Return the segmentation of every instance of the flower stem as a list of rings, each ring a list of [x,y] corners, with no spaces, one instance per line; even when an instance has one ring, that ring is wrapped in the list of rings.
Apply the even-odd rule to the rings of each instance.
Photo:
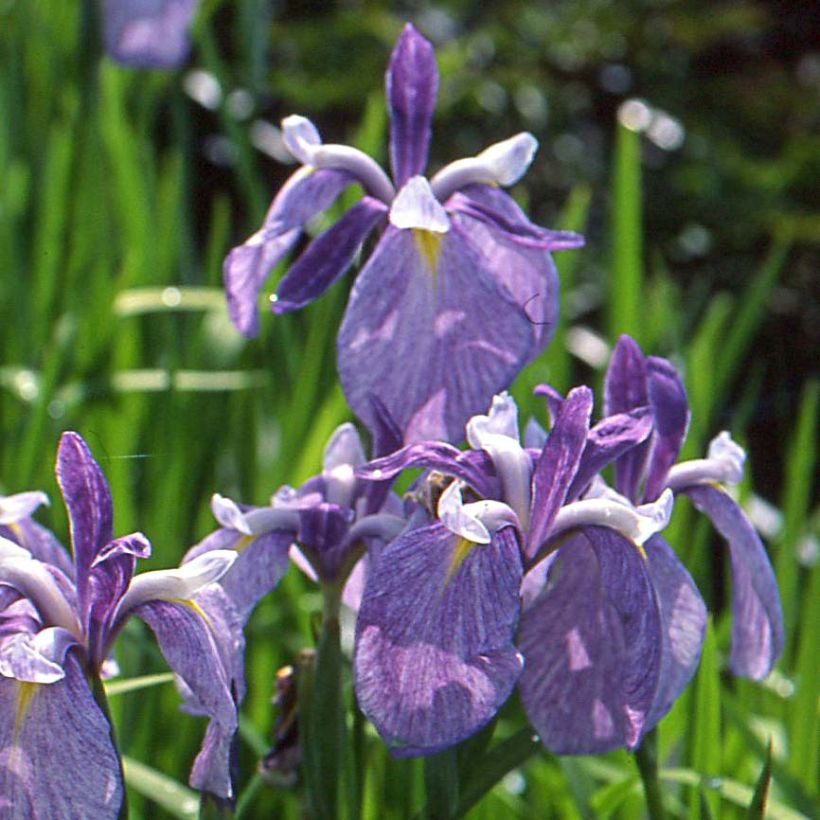
[[[635,759],[643,784],[648,813],[651,820],[661,820],[665,817],[658,776],[657,755],[657,744],[656,731],[652,730],[644,737],[641,744],[635,752]]]

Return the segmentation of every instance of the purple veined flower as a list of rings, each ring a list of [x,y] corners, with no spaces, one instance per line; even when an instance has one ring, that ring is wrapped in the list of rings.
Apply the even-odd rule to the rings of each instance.
[[[710,444],[706,458],[676,463],[689,423],[688,401],[682,381],[674,366],[666,359],[644,356],[636,342],[627,336],[621,336],[614,350],[605,379],[606,412],[623,412],[639,405],[650,405],[654,421],[654,434],[640,446],[625,454],[615,464],[615,489],[635,502],[651,500],[666,488],[689,497],[697,509],[708,517],[729,548],[732,580],[732,639],[729,666],[735,674],[755,679],[766,677],[784,647],[783,623],[779,594],[773,571],[760,537],[741,507],[726,491],[725,486],[740,483],[746,454],[727,432],[720,433]]]
[[[100,682],[115,639],[127,619],[135,614],[153,630],[170,667],[192,692],[211,721],[191,776],[191,785],[228,799],[232,794],[230,775],[221,751],[227,747],[237,727],[236,708],[223,659],[234,636],[219,632],[225,621],[213,606],[219,593],[215,582],[229,569],[236,556],[232,551],[215,551],[178,569],[153,571],[134,576],[137,559],[148,557],[151,546],[141,532],[113,539],[111,497],[105,478],[81,436],[70,432],[63,435],[58,449],[56,473],[70,521],[72,557],[59,547],[53,535],[30,520],[30,515],[44,498],[40,493],[25,493],[0,499],[0,805],[17,817],[119,817],[124,794],[120,764],[108,718],[98,702]]]
[[[290,177],[275,198],[260,229],[225,258],[224,277],[230,316],[238,330],[249,337],[258,333],[257,298],[273,267],[293,249],[309,220],[329,207],[347,185],[359,183],[365,196],[328,229],[314,239],[290,267],[271,300],[273,312],[295,311],[314,300],[350,267],[363,241],[376,229],[380,238],[355,281],[338,336],[338,370],[349,405],[371,430],[376,423],[371,398],[375,395],[402,431],[405,443],[427,439],[460,439],[467,418],[483,410],[493,394],[507,387],[518,373],[548,342],[556,320],[558,281],[550,251],[580,247],[583,241],[577,234],[547,230],[531,223],[503,188],[515,184],[528,168],[538,144],[530,133],[520,133],[477,154],[448,164],[428,179],[424,176],[439,78],[432,46],[408,23],[395,46],[385,78],[390,116],[390,157],[392,178],[370,157],[350,146],[323,143],[315,126],[303,116],[289,116],[282,122],[285,145],[302,166]]]
[[[184,62],[190,50],[189,28],[199,4],[198,0],[102,0],[104,46],[110,57],[119,63],[136,68],[176,68]]]
[[[407,524],[402,501],[389,492],[387,483],[378,484],[358,478],[354,471],[366,461],[359,434],[351,423],[344,423],[335,430],[324,451],[322,472],[304,483],[300,488],[282,487],[273,495],[269,507],[244,506],[216,493],[212,499],[212,511],[221,527],[190,549],[183,562],[198,558],[214,550],[233,549],[239,557],[220,582],[244,623],[261,597],[276,587],[292,561],[311,578],[336,591],[351,608],[358,608],[365,569],[365,550],[376,551],[399,533]],[[392,440],[376,448],[392,449],[397,440]]]
[[[561,404],[551,431],[538,450],[520,446],[515,402],[505,394],[496,397],[488,415],[472,417],[466,428],[471,451],[463,452],[439,442],[419,442],[360,469],[359,474],[383,481],[407,467],[423,467],[454,478],[437,499],[435,520],[405,532],[374,557],[358,615],[353,675],[360,706],[396,755],[432,754],[465,739],[491,720],[517,683],[529,718],[547,748],[561,754],[596,753],[619,747],[634,748],[685,686],[698,661],[706,613],[692,579],[658,535],[671,515],[672,493],[666,490],[651,504],[635,505],[623,496],[598,493],[596,475],[610,462],[643,443],[653,430],[648,407],[611,415],[590,428],[592,391],[579,387]],[[674,644],[663,636],[675,633]]]

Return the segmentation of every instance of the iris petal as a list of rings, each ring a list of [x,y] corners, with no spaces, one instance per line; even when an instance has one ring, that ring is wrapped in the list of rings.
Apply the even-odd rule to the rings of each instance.
[[[402,535],[382,550],[372,563],[358,617],[354,669],[357,694],[361,707],[396,755],[428,754],[459,742],[488,722],[507,698],[521,670],[521,660],[512,643],[519,611],[518,594],[522,572],[517,540],[511,527],[497,533],[490,544],[472,547],[451,573],[460,540],[437,522]]]
[[[526,659],[519,686],[527,716],[547,748],[558,754],[598,754],[620,747],[635,748],[641,739],[656,692],[661,659],[661,620],[646,563],[632,544],[610,530],[591,527],[580,532],[562,547],[550,569],[547,584],[522,616],[518,644]]]

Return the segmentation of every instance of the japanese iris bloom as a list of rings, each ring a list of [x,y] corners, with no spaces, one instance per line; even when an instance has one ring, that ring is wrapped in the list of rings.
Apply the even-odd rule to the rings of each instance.
[[[308,245],[284,276],[271,303],[274,312],[294,311],[314,300],[350,267],[361,244],[374,229],[381,232],[352,289],[338,337],[338,371],[351,409],[372,429],[376,423],[371,397],[376,397],[402,431],[405,442],[437,438],[453,441],[461,437],[466,419],[484,409],[494,393],[508,386],[522,367],[548,343],[556,318],[558,281],[549,251],[579,247],[583,240],[573,233],[549,231],[533,224],[501,188],[516,183],[528,167],[538,144],[530,133],[522,133],[487,148],[477,156],[452,162],[429,179],[424,178],[438,78],[433,46],[408,23],[395,45],[386,75],[386,92],[390,115],[390,157],[392,180],[372,158],[349,146],[322,143],[318,130],[305,117],[291,116],[282,121],[285,145],[302,165],[277,194],[260,229],[225,259],[224,276],[230,315],[236,327],[248,337],[258,332],[257,297],[272,268],[294,247],[309,220],[329,207],[346,186],[357,182],[365,190],[362,199]]]
[[[663,359],[644,359],[631,340],[620,340],[607,376],[605,417],[590,429],[591,393],[585,388],[574,389],[565,400],[547,390],[555,422],[548,436],[529,429],[530,449],[519,446],[515,407],[509,396],[496,397],[489,415],[472,418],[466,430],[472,450],[464,453],[438,442],[417,443],[360,471],[383,480],[407,466],[422,466],[456,478],[436,503],[437,520],[404,533],[375,557],[359,611],[354,662],[356,690],[362,709],[397,754],[429,754],[458,742],[490,720],[517,683],[528,718],[548,749],[560,754],[593,754],[620,747],[633,748],[667,711],[693,675],[700,657],[707,609],[691,577],[659,533],[669,519],[674,493],[685,492],[710,516],[730,546],[734,578],[734,628],[731,667],[737,673],[757,678],[766,674],[783,647],[778,591],[762,544],[740,508],[715,482],[739,480],[743,454],[725,433],[717,438],[707,459],[673,465],[688,418],[682,384],[672,365]],[[617,490],[608,489],[598,473],[614,461]]]
[[[184,561],[189,561],[214,550],[234,549],[239,558],[220,581],[244,622],[263,595],[275,588],[287,570],[291,559],[313,579],[344,594],[344,601],[354,608],[358,606],[364,571],[360,563],[366,544],[375,549],[394,538],[406,525],[403,506],[398,498],[390,493],[386,483],[376,483],[358,478],[353,471],[366,461],[359,434],[351,423],[344,423],[335,430],[324,451],[322,472],[296,489],[286,486],[275,492],[268,507],[244,506],[215,493],[212,500],[212,510],[221,527],[190,549]]]
[[[0,813],[3,817],[118,818],[124,795],[121,768],[104,702],[100,681],[115,638],[130,615],[138,616],[152,629],[171,668],[182,679],[210,721],[206,739],[194,765],[190,784],[225,798],[232,795],[226,752],[237,725],[236,708],[226,669],[227,646],[235,639],[220,615],[220,599],[224,597],[215,583],[236,559],[232,551],[214,552],[179,569],[153,571],[134,576],[136,561],[149,555],[151,546],[141,532],[112,539],[112,504],[107,482],[81,436],[66,432],[59,443],[56,474],[69,516],[73,557],[69,556],[53,535],[28,517],[45,498],[42,493],[25,493],[0,500]]]
[[[103,29],[105,46],[109,55],[119,63],[136,68],[175,68],[184,62],[190,50],[189,28],[198,6],[198,0],[103,0]]]

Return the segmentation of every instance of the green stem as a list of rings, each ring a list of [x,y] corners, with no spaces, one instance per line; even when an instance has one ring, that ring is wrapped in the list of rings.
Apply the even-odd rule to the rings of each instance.
[[[648,813],[651,820],[662,820],[665,816],[664,812],[658,775],[656,733],[654,730],[645,736],[641,744],[635,752],[635,759],[643,783]]]

